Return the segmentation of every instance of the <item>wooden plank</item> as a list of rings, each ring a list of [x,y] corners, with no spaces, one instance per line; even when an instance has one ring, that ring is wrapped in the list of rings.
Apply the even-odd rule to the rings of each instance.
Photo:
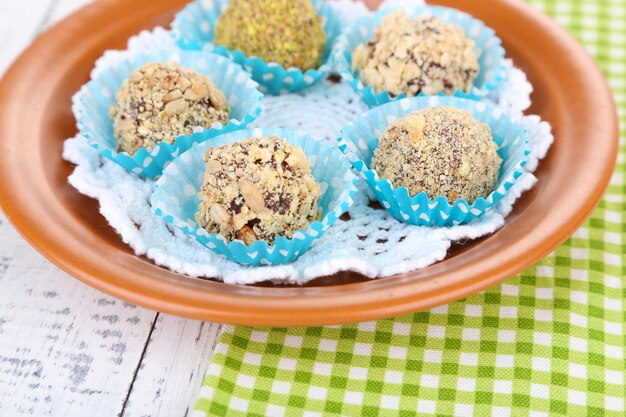
[[[188,408],[192,409],[206,371],[220,327],[219,325],[184,319],[161,314],[158,319],[136,379],[123,414],[124,417],[164,417],[189,415]]]
[[[31,415],[69,416],[74,415],[107,416],[184,416],[194,401],[202,382],[219,329],[218,325],[163,315],[154,313],[106,296],[82,284],[56,269],[26,244],[0,214],[0,289],[0,396],[0,415],[22,416]]]
[[[76,416],[80,415],[101,416],[115,416],[121,411],[156,314],[106,296],[84,285],[58,270],[26,244],[6,221],[0,216],[0,359],[0,415],[12,416],[33,415]]]

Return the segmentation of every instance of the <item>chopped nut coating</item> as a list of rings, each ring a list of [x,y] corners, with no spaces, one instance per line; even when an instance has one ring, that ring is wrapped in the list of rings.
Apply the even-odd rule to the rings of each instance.
[[[322,26],[322,22],[309,0],[231,0],[226,10],[217,23],[215,34],[215,44],[225,46],[233,50],[241,50],[248,56],[257,56],[266,61],[280,63],[284,68],[297,67],[304,71],[320,67],[326,45],[326,37]]]
[[[385,17],[380,25],[375,30],[374,38],[366,45],[358,45],[353,54],[353,69],[360,71],[359,76],[364,84],[372,87],[377,94],[387,90],[394,97],[404,93],[408,98],[422,93],[432,95],[442,92],[451,96],[457,89],[468,92],[479,72],[478,56],[474,50],[475,43],[467,37],[461,28],[443,21],[435,17],[422,17],[412,20],[402,11],[397,11]]]
[[[496,186],[502,161],[497,152],[499,147],[493,140],[489,127],[475,119],[469,112],[450,107],[430,107],[410,114],[390,124],[383,133],[373,157],[372,165],[381,179],[389,179],[395,188],[403,186],[408,187],[411,197],[425,191],[432,200],[442,195],[451,203],[461,198],[465,199],[471,204],[479,197],[487,197]]]
[[[207,149],[205,160],[207,167],[199,197],[201,201],[196,217],[197,223],[211,233],[219,233],[229,241],[239,239],[248,245],[262,239],[272,245],[279,236],[291,238],[294,232],[301,229],[306,230],[311,223],[317,219],[320,194],[320,187],[313,178],[306,156],[301,149],[276,136],[247,139],[233,144]]]
[[[133,155],[142,147],[152,150],[160,142],[173,143],[177,136],[193,133],[195,127],[210,128],[213,122],[228,123],[229,111],[224,95],[208,78],[173,62],[166,63],[149,63],[132,72],[117,94],[117,102],[110,109],[111,116],[114,120],[114,135],[119,149]]]

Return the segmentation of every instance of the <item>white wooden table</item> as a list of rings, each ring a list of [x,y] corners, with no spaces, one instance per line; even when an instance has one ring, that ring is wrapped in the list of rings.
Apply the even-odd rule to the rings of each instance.
[[[201,384],[219,329],[218,325],[183,319],[154,312],[114,299],[84,285],[52,265],[27,244],[0,212],[0,416],[126,417],[155,416],[180,417],[187,415]],[[37,34],[91,0],[0,0],[0,76]]]

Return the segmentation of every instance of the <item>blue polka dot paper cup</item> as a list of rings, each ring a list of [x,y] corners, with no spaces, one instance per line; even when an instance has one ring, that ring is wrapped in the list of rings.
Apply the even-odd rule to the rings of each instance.
[[[317,69],[311,69],[304,72],[298,68],[292,68],[286,69],[278,63],[266,62],[261,58],[253,56],[246,56],[242,51],[229,49],[223,46],[217,46],[213,44],[216,23],[228,4],[229,0],[197,0],[187,5],[176,17],[172,25],[172,30],[178,44],[182,49],[203,50],[228,57],[237,63],[243,66],[245,70],[252,74],[252,78],[259,83],[262,92],[274,95],[284,94],[299,91],[314,84],[331,70],[330,54],[335,41],[341,32],[342,26],[340,18],[331,6],[324,0],[311,0],[316,11],[322,18],[323,27],[327,40],[327,44],[321,67]]]
[[[167,222],[173,225],[194,238],[203,246],[240,264],[257,266],[285,264],[292,262],[307,251],[351,206],[357,190],[356,185],[358,178],[352,171],[350,163],[341,152],[327,142],[285,129],[271,128],[244,130],[219,136],[208,142],[201,137],[196,139],[198,143],[179,157],[166,169],[156,185],[151,201],[153,211]],[[321,210],[321,220],[313,222],[307,230],[296,231],[291,239],[279,237],[271,247],[266,241],[256,241],[252,246],[246,246],[240,239],[228,243],[220,234],[211,234],[196,224],[195,217],[200,201],[197,195],[201,188],[205,169],[203,158],[208,146],[216,146],[233,143],[253,137],[263,137],[275,135],[285,139],[293,145],[301,147],[308,158],[314,178],[320,184],[321,196],[318,205]],[[204,132],[193,136],[204,136]]]
[[[497,107],[482,102],[452,97],[435,96],[407,98],[378,107],[358,117],[348,126],[343,129],[339,141],[339,149],[345,153],[356,169],[365,180],[383,207],[397,219],[403,222],[415,225],[440,227],[467,224],[485,213],[501,200],[524,172],[528,154],[530,153],[526,131],[521,125],[515,123]],[[406,187],[394,188],[389,180],[379,178],[378,174],[370,167],[374,151],[377,147],[379,138],[391,122],[412,112],[435,106],[450,106],[471,112],[475,118],[488,125],[499,148],[498,153],[503,160],[495,190],[486,198],[477,198],[472,205],[463,199],[452,202],[441,196],[429,197],[424,191],[412,197]]]
[[[252,80],[249,75],[238,66],[222,56],[191,51],[169,50],[135,54],[123,61],[116,67],[103,71],[84,86],[73,98],[73,110],[80,134],[85,137],[90,145],[99,151],[101,155],[115,162],[131,172],[143,177],[152,178],[160,176],[165,166],[177,156],[189,149],[198,138],[205,140],[220,134],[242,129],[257,118],[261,111],[261,100],[263,95],[257,90],[257,83]],[[132,71],[147,63],[173,61],[207,76],[225,95],[231,108],[230,120],[226,126],[216,121],[209,129],[201,129],[204,134],[195,138],[191,136],[180,136],[171,144],[164,142],[160,143],[151,151],[143,147],[133,155],[117,150],[114,134],[114,123],[109,114],[109,107],[116,102],[116,94]]]
[[[418,6],[404,10],[411,19],[420,16],[435,16],[448,23],[454,24],[460,27],[470,39],[474,41],[479,61],[480,70],[471,90],[467,92],[457,89],[453,96],[478,100],[496,88],[505,77],[505,70],[503,63],[505,53],[500,40],[492,29],[488,27],[481,21],[468,14],[450,8],[435,6]],[[332,53],[333,62],[339,72],[362,97],[366,104],[373,107],[407,97],[403,94],[394,97],[387,91],[376,93],[372,87],[364,84],[359,77],[359,71],[353,71],[352,54],[358,45],[366,44],[373,38],[375,29],[382,21],[384,17],[399,9],[384,9],[365,18],[359,19],[345,29],[337,41]]]

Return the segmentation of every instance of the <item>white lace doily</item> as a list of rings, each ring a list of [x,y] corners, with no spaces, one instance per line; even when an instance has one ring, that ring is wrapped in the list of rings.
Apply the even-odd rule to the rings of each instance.
[[[101,213],[137,255],[145,255],[159,265],[189,276],[217,278],[232,284],[250,284],[264,281],[301,284],[316,278],[348,270],[360,273],[370,278],[385,277],[422,268],[444,259],[453,242],[474,239],[492,233],[502,226],[516,199],[535,184],[536,179],[532,173],[553,142],[550,126],[535,116],[523,116],[522,112],[529,107],[532,88],[523,72],[507,61],[507,80],[490,98],[527,129],[531,151],[527,171],[494,210],[469,225],[437,229],[407,225],[392,218],[386,211],[370,207],[370,195],[364,183],[350,212],[350,220],[338,222],[304,255],[290,265],[266,267],[247,267],[236,264],[203,248],[191,238],[172,228],[152,212],[148,202],[155,182],[139,178],[112,162],[101,158],[82,137],[67,139],[63,157],[77,166],[68,180],[79,192],[99,200]],[[324,81],[311,88],[296,94],[277,97],[267,96],[263,101],[264,111],[251,127],[272,127],[293,128],[335,142],[341,128],[349,123],[354,116],[368,109],[348,84]],[[115,64],[129,54],[147,50],[175,47],[168,31],[158,28],[151,32],[144,32],[130,39],[127,51],[109,51],[97,62],[94,73]],[[362,5],[346,0],[335,3],[339,9],[353,17],[366,12]]]

